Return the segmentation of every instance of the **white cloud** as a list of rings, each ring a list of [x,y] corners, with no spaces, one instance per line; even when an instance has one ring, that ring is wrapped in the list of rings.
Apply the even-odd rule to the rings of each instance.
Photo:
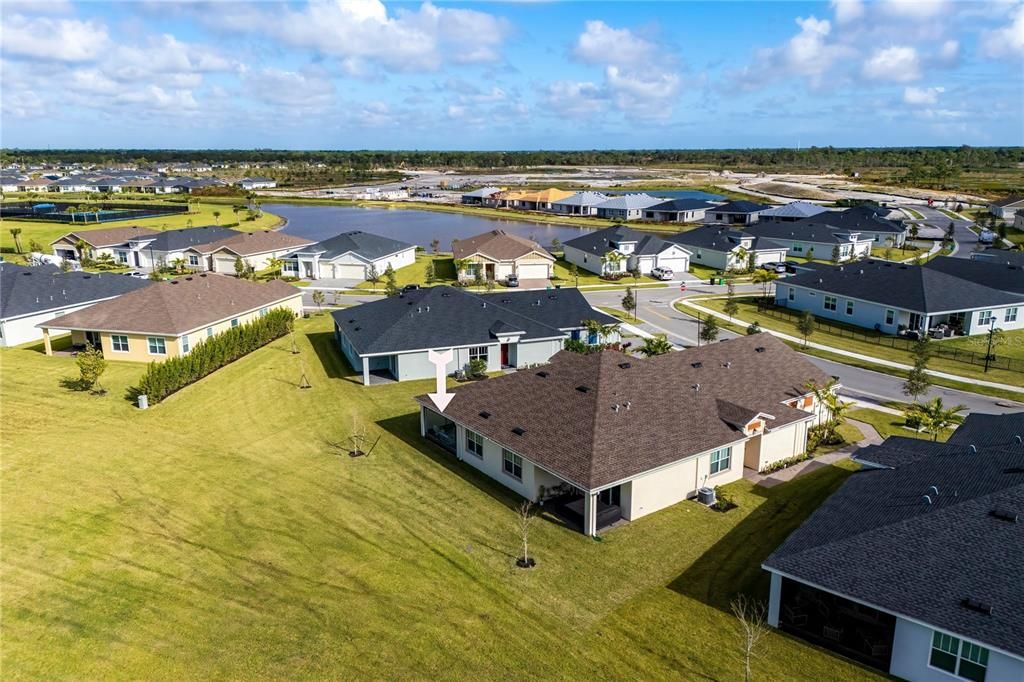
[[[909,86],[904,89],[903,98],[904,103],[912,105],[933,105],[937,104],[939,97],[946,89],[942,87],[923,87]]]
[[[914,81],[921,77],[920,61],[916,49],[908,46],[894,46],[888,48],[878,49],[864,62],[861,75],[870,80],[900,82]]]
[[[830,21],[811,16],[806,18],[799,17],[794,20],[801,30],[782,46],[762,49],[755,51],[753,63],[736,73],[732,73],[732,78],[748,89],[760,87],[768,82],[794,76],[804,76],[811,87],[817,88],[826,85],[826,77],[836,63],[854,56],[856,51],[847,45],[839,44],[831,40],[832,26]]]
[[[831,5],[834,11],[836,23],[840,25],[851,23],[863,17],[865,13],[865,8],[862,0],[832,0]]]
[[[631,67],[642,65],[653,57],[656,51],[655,45],[647,40],[635,35],[630,29],[616,29],[599,20],[586,21],[584,32],[579,35],[573,51],[574,57],[588,64],[606,64],[610,62]]]
[[[109,39],[106,26],[96,21],[82,21],[75,19],[55,19],[48,17],[26,17],[19,14],[5,17],[0,39],[4,54],[46,60],[73,62],[89,61],[104,53],[108,48]]]
[[[141,88],[122,91],[112,99],[114,103],[119,104],[136,106],[141,105],[143,110],[163,110],[178,113],[184,113],[198,110],[199,106],[191,91],[185,90],[168,90],[156,85],[150,85]]]
[[[948,0],[882,0],[879,4],[881,11],[889,16],[912,20],[923,20],[938,17],[948,12],[949,6]]]
[[[548,108],[561,115],[574,118],[587,117],[598,113],[607,106],[606,96],[601,87],[592,82],[558,81],[548,85],[544,95],[544,101]]]
[[[273,67],[248,71],[242,76],[246,94],[258,101],[264,101],[289,110],[309,113],[322,111],[335,104],[336,87],[324,69],[310,68],[300,71],[293,71]]]
[[[939,61],[946,63],[953,63],[958,59],[960,52],[960,44],[958,40],[950,39],[943,42],[938,54]]]
[[[1024,4],[1020,4],[1010,13],[1010,23],[999,29],[982,33],[982,52],[991,57],[1024,57]]]

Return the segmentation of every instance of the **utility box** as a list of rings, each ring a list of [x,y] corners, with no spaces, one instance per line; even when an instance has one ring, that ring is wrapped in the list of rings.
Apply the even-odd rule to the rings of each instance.
[[[137,402],[139,409],[148,409],[148,394],[140,394],[137,399]]]

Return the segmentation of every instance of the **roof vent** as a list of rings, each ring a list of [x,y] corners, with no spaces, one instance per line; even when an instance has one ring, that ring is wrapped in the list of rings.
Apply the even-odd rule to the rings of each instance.
[[[692,388],[695,393],[699,393],[700,389],[701,389],[701,383],[697,383],[692,386]]]
[[[756,353],[764,353],[766,349],[762,346],[759,346],[754,349]]]
[[[968,449],[971,454],[977,454],[977,447],[973,444],[972,444],[968,446]]]
[[[583,393],[588,393],[590,390],[589,386],[581,385],[576,387],[576,391]]]
[[[481,411],[480,413],[479,411],[479,416],[484,419],[488,419],[491,415],[491,413],[486,411]]]
[[[1019,515],[1015,512],[1004,508],[996,508],[989,512],[991,516],[1002,521],[1013,523],[1017,523],[1019,519]]]
[[[527,432],[521,427],[518,427],[518,426],[511,429],[512,433],[519,436],[522,436]]]
[[[691,367],[694,368],[701,368],[703,365],[703,363],[699,361],[691,363]]]
[[[1007,474],[1024,474],[1024,467],[1011,467],[1004,469],[1002,473]]]
[[[631,368],[631,363],[629,362],[624,362],[617,365],[622,369],[627,369]]]
[[[450,292],[442,292],[442,297],[449,297],[451,296]]]
[[[190,276],[189,276],[184,279],[187,281],[191,281],[194,279]]]
[[[549,372],[545,371],[541,371],[536,372],[537,377],[546,378],[549,376]]]
[[[620,406],[619,404],[615,404],[612,408],[615,413],[618,413],[620,410]]]
[[[354,331],[360,331],[361,329],[362,328],[358,326],[354,328]]]
[[[930,505],[932,504],[932,498],[927,495],[922,496],[922,500],[925,504]]]
[[[178,280],[172,280],[171,279],[170,284],[175,285],[179,283]]]
[[[989,604],[969,597],[964,599],[960,602],[962,607],[987,615],[992,615],[993,607]]]
[[[1013,439],[1014,444],[1019,445],[1021,445],[1024,441],[1022,441],[1022,437],[1019,435],[1015,435]]]
[[[723,362],[722,365],[723,368],[727,369],[731,368],[731,362],[727,361],[728,362]]]

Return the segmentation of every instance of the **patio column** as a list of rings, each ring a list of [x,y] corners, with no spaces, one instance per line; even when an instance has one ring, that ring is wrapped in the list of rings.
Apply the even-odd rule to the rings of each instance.
[[[48,328],[43,328],[43,338],[45,353],[48,357],[53,355],[50,335]]]
[[[767,621],[770,626],[778,628],[779,622],[779,617],[781,597],[781,575],[774,572],[770,574],[770,593],[768,607]]]
[[[419,420],[420,422],[420,431],[421,437],[425,437],[426,433],[426,428],[425,409],[422,405],[420,408]]]
[[[584,500],[584,519],[583,530],[585,535],[592,536],[597,534],[597,493],[586,492]]]
[[[363,386],[366,386],[370,385],[370,378],[369,361],[368,357],[362,357]]]

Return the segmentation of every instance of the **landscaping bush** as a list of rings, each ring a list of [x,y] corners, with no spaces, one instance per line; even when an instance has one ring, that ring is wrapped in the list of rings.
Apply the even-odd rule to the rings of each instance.
[[[802,453],[772,463],[763,468],[759,473],[764,474],[772,473],[786,468],[793,465],[813,458],[813,456],[807,453]]]
[[[271,311],[266,315],[200,342],[186,355],[151,363],[134,391],[135,395],[146,394],[151,404],[158,403],[168,396],[247,354],[292,331],[295,315],[290,309],[280,308]]]
[[[471,378],[480,378],[485,376],[487,371],[487,361],[478,358],[470,360],[467,366],[467,376]]]
[[[718,511],[726,512],[738,506],[734,501],[731,495],[723,491],[723,489],[719,486],[715,487],[716,500],[713,508]]]
[[[818,447],[822,446],[841,445],[846,441],[840,433],[836,430],[830,428],[829,424],[820,424],[812,427],[808,430],[807,443],[808,452],[813,453]]]

